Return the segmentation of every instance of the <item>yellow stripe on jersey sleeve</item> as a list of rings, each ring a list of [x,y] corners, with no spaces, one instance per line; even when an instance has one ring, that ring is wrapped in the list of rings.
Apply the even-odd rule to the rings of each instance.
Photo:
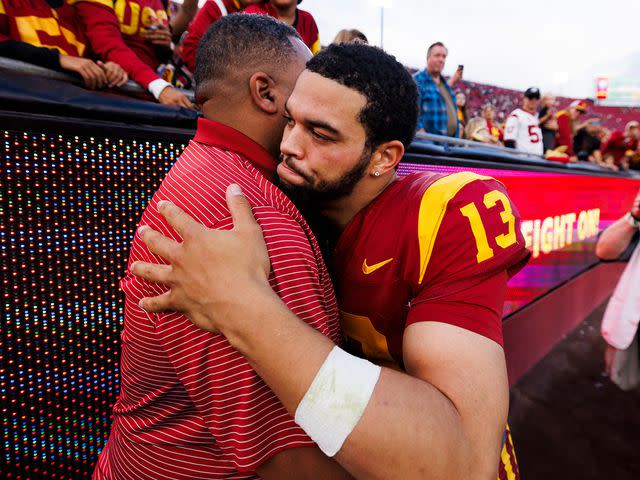
[[[0,14],[5,14],[6,16],[6,10],[5,8],[2,0],[0,0]]]
[[[320,38],[318,37],[316,41],[312,44],[310,51],[311,49],[312,54],[316,54],[320,51],[321,47]]]
[[[479,175],[471,172],[460,172],[440,178],[427,188],[422,197],[419,210],[418,221],[418,236],[420,255],[419,285],[423,281],[433,250],[438,232],[449,203],[464,186],[476,180],[491,180],[492,177]]]
[[[113,0],[66,0],[68,4],[72,5],[81,2],[94,3],[102,5],[110,9],[113,9]]]

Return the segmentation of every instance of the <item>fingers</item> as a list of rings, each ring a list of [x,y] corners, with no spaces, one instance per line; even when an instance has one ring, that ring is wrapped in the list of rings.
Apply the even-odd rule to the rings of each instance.
[[[186,96],[182,95],[181,94],[181,98],[179,100],[179,105],[185,108],[192,109],[193,109],[193,105],[189,99]]]
[[[232,184],[227,187],[226,194],[226,200],[233,221],[234,229],[254,228],[259,227],[256,221],[249,203],[245,196],[242,193],[238,184]]]
[[[138,233],[141,239],[149,249],[153,253],[172,263],[175,258],[175,250],[179,247],[179,243],[146,226],[142,226],[138,229]]]
[[[83,79],[87,88],[92,89],[102,88],[107,82],[106,76],[103,70],[98,65],[91,61],[86,61],[79,71],[79,72]]]
[[[131,273],[136,276],[149,281],[166,285],[170,285],[170,277],[172,269],[170,265],[159,264],[137,261],[132,264],[130,268]]]
[[[170,290],[160,295],[155,297],[146,297],[140,300],[139,305],[142,309],[148,312],[155,313],[160,313],[165,311],[172,310],[171,305],[171,292]]]
[[[188,214],[174,204],[168,201],[160,201],[158,204],[158,210],[178,234],[184,239],[188,239],[192,237],[194,233],[203,228],[201,224],[197,222]]]

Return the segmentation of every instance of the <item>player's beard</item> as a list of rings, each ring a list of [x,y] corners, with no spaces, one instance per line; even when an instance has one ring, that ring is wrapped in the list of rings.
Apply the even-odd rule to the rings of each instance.
[[[342,198],[351,194],[355,186],[364,175],[371,158],[371,149],[365,147],[360,157],[355,165],[337,180],[333,181],[321,180],[317,181],[312,176],[296,167],[291,158],[282,154],[280,160],[284,162],[288,168],[292,170],[303,178],[307,182],[303,185],[290,185],[279,179],[278,184],[298,207],[302,208],[332,201]]]

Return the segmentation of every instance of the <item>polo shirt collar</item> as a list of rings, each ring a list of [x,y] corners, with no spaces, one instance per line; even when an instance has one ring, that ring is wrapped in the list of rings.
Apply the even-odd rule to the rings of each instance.
[[[197,129],[194,139],[194,141],[237,153],[241,155],[251,162],[265,177],[271,180],[275,177],[275,173],[278,161],[260,145],[244,134],[231,127],[215,121],[200,117],[198,120]]]

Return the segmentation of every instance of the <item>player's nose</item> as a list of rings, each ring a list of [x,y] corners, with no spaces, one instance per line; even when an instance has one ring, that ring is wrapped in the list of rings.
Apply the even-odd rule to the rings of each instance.
[[[287,127],[284,132],[280,147],[281,153],[286,156],[290,156],[296,158],[303,158],[303,140],[302,129],[297,126]]]

